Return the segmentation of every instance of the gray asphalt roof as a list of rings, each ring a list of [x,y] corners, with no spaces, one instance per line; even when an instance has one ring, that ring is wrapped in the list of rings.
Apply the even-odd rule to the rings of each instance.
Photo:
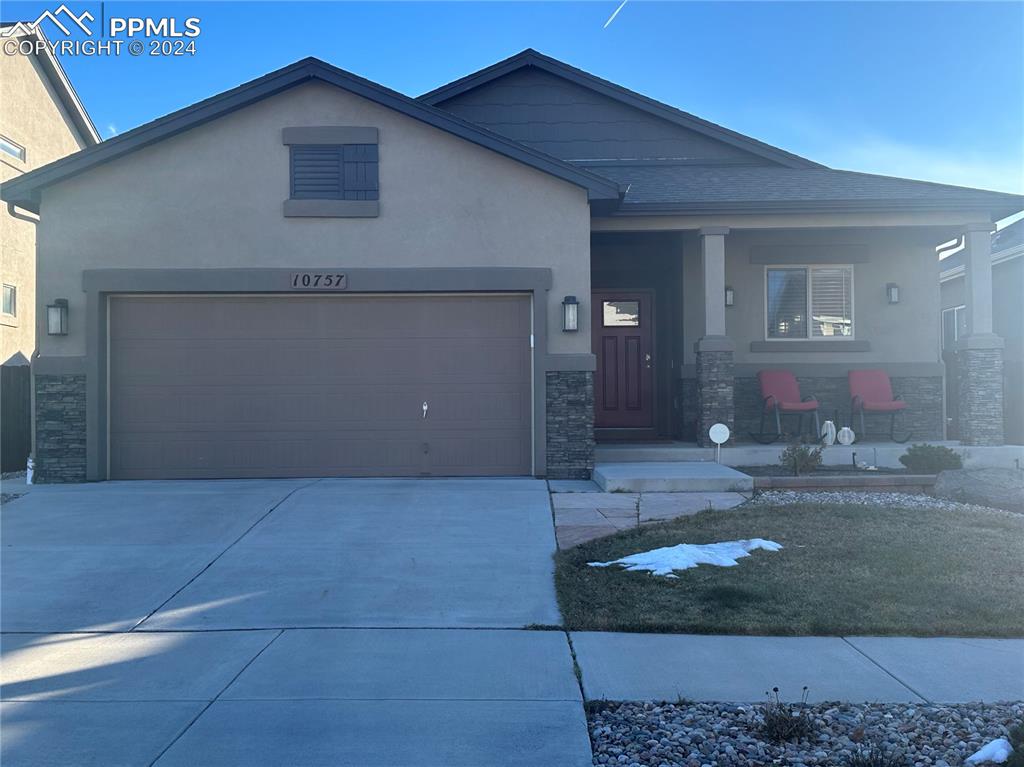
[[[996,192],[835,169],[737,166],[652,165],[621,165],[608,166],[592,165],[590,170],[628,187],[623,208],[671,208],[704,210],[715,207],[749,206],[770,209],[792,205],[828,207],[850,202],[859,208],[875,206],[882,209],[893,205],[917,208],[963,206],[967,208],[981,208],[1017,210],[1024,208],[1024,197]]]

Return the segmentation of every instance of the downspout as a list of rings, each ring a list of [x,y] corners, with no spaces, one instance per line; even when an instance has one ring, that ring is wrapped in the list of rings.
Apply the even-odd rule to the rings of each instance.
[[[30,376],[30,461],[34,460],[36,443],[35,396],[34,371]],[[16,219],[29,222],[37,226],[41,220],[41,216],[19,211],[13,202],[8,201],[6,205],[9,215]],[[38,344],[31,354],[30,367],[38,355]],[[35,283],[39,264],[33,263],[33,280]],[[38,317],[36,317],[36,329],[38,332]],[[34,256],[37,263],[37,248]]]
[[[14,218],[30,222],[37,225],[41,220],[40,216],[22,212],[17,209],[15,203],[9,201],[6,205],[8,213]]]

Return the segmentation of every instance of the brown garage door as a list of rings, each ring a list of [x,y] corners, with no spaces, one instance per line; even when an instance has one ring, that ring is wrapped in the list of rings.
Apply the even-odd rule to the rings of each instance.
[[[414,295],[398,296],[302,296],[228,296],[115,297],[110,300],[110,476],[122,479],[321,476],[519,475],[531,473],[531,417],[530,302],[527,296]]]

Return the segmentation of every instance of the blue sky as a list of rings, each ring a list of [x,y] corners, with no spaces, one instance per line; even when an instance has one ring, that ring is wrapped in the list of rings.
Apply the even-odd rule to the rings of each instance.
[[[413,96],[530,47],[723,125],[835,167],[1024,193],[1024,3],[663,2],[630,0],[607,29],[603,26],[620,1],[606,2],[173,2],[106,2],[106,16],[200,17],[202,30],[195,57],[166,59],[142,57],[64,57],[63,63],[103,136],[112,135],[311,54]],[[32,18],[59,3],[2,2],[2,19]],[[74,12],[88,9],[99,19],[99,3],[68,2]]]

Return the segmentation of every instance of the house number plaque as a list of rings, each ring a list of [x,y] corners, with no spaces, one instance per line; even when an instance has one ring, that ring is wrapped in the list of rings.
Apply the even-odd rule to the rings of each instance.
[[[300,290],[347,290],[347,277],[346,273],[330,272],[299,272],[291,274],[290,281],[290,288]]]

